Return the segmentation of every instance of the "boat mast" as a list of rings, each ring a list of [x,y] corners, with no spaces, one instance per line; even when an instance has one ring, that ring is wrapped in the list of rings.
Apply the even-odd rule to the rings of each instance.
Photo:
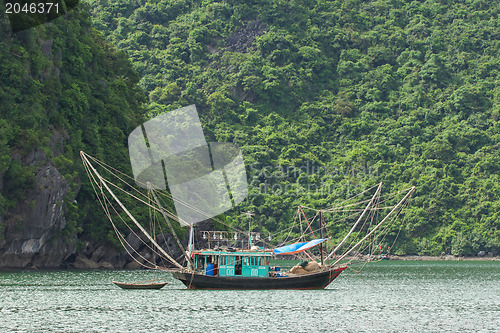
[[[323,213],[320,209],[319,211],[320,217],[320,238],[323,239],[323,232],[324,222]],[[325,265],[324,264],[323,247],[323,243],[320,243],[319,247],[320,251],[321,261],[321,266]]]
[[[192,271],[194,270],[194,266],[192,260],[191,261],[191,256],[194,250],[194,229],[194,225],[190,225],[190,232],[188,248],[187,254],[188,262],[188,268],[191,272]]]
[[[89,167],[99,180],[101,184],[105,187],[108,192],[118,204],[134,223],[141,231],[152,243],[158,250],[176,266],[184,271],[185,268],[176,261],[164,250],[159,245],[149,234],[138,222],[123,204],[116,196],[113,192],[109,187],[103,177],[102,177],[88,160],[84,152],[82,150],[80,153],[82,159]]]
[[[156,202],[163,217],[167,223],[178,245],[182,251],[188,263],[188,268],[191,263],[191,258],[190,253],[186,253],[186,252],[175,231],[167,216],[166,216],[164,207],[161,204],[155,192],[150,183],[151,182],[147,182],[148,192],[149,190]]]
[[[376,199],[377,195],[381,189],[382,185],[382,181],[378,187],[375,193],[370,201],[367,205],[358,219],[351,229],[341,242],[337,245],[335,249],[327,256],[326,260],[327,260],[333,255],[335,255],[336,251],[342,246],[347,239],[354,231],[356,227],[362,219],[365,214]]]
[[[251,217],[255,215],[252,211],[249,211],[245,212],[241,212],[248,217],[249,233],[248,231],[249,243],[249,248],[250,250],[252,246],[251,233]]]
[[[355,245],[345,252],[345,254],[340,257],[336,260],[332,266],[336,265],[338,263],[352,251],[356,248],[365,240],[369,237],[385,222],[400,205],[408,199],[415,190],[415,187],[412,187],[402,200],[395,206],[394,207],[391,211],[380,223],[375,226],[371,232],[370,232],[364,237]]]

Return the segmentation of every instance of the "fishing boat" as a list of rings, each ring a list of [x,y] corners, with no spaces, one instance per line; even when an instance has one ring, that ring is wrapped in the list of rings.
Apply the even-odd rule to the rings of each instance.
[[[291,254],[296,250],[304,251],[318,244],[325,242],[326,239],[298,243],[271,250],[250,250],[234,249],[230,251],[200,250],[192,252],[194,267],[189,271],[174,271],[173,276],[179,280],[190,289],[322,289],[329,285],[347,266],[346,265],[332,266],[306,264],[301,272],[295,271],[285,272],[278,266],[270,266],[270,260],[279,254]]]
[[[270,261],[277,255],[285,255],[294,253],[298,250],[303,251],[327,240],[327,238],[313,241],[292,244],[284,247],[271,250],[256,249],[252,250],[237,249],[215,250],[195,250],[192,254],[194,268],[168,270],[189,289],[276,289],[322,289],[329,285],[342,271],[346,269],[348,265],[341,265],[336,267],[312,265],[313,261],[304,265],[303,272],[288,272],[282,271],[280,266],[270,266]],[[160,289],[167,283],[123,283],[114,281],[112,282],[123,289]]]
[[[254,212],[246,212],[249,224],[248,233],[216,217],[229,210],[233,209],[247,197],[248,185],[243,157],[241,149],[232,143],[206,142],[196,106],[190,105],[155,117],[133,130],[128,137],[129,154],[133,178],[83,152],[79,153],[96,195],[120,242],[131,258],[144,267],[169,271],[189,289],[321,289],[327,287],[341,272],[357,263],[365,263],[376,257],[375,249],[387,246],[387,239],[398,239],[389,234],[414,191],[413,187],[385,196],[381,194],[382,183],[361,192],[356,197],[374,192],[372,197],[355,203],[349,198],[338,204],[320,210],[300,205],[289,230],[281,230],[280,235],[289,235],[271,245],[258,237],[254,239],[260,246],[251,243],[253,235],[250,222]],[[211,219],[234,233],[223,236],[227,231],[199,230],[195,234],[195,225]],[[271,259],[292,255],[301,262],[290,269],[271,265]],[[182,254],[175,258],[166,241],[160,244],[167,226]],[[176,227],[189,227],[189,240],[187,245],[177,236]],[[131,235],[149,249],[147,256],[127,240]],[[149,219],[138,206],[128,209],[126,205],[137,203],[148,210]],[[325,215],[338,216],[339,220],[325,222]],[[202,234],[207,243],[200,242],[196,234]],[[328,235],[328,229],[334,230],[334,235]],[[358,257],[366,253],[365,259]]]
[[[381,191],[382,183],[374,186],[375,192],[370,199],[359,201],[365,208],[357,209],[351,201],[345,200],[346,204],[320,210],[299,206],[297,212],[299,219],[300,237],[295,241],[287,244],[283,242],[275,246],[262,242],[264,246],[256,246],[252,244],[253,232],[234,229],[234,241],[241,239],[237,234],[244,235],[249,241],[239,247],[229,243],[231,236],[225,237],[215,235],[210,236],[214,231],[200,231],[208,242],[196,249],[195,225],[189,225],[189,241],[186,249],[172,225],[179,219],[173,212],[166,208],[160,197],[169,195],[150,186],[145,193],[137,191],[130,196],[147,207],[152,215],[163,218],[163,225],[168,226],[184,256],[184,261],[180,262],[172,257],[164,247],[158,244],[159,237],[155,232],[158,228],[158,224],[150,225],[149,232],[126,207],[115,192],[130,195],[125,189],[134,187],[123,179],[127,176],[121,173],[116,177],[125,184],[120,186],[105,178],[97,171],[98,166],[110,175],[116,175],[116,170],[81,151],[81,157],[97,196],[120,242],[131,257],[144,267],[169,272],[189,289],[324,289],[344,271],[352,265],[366,262],[378,257],[374,250],[383,247],[377,243],[383,241],[387,235],[388,227],[381,227],[390,221],[394,222],[404,209],[415,189],[414,187],[397,192],[404,197],[393,205],[382,207]],[[347,215],[352,212],[359,216],[344,237],[336,238],[338,242],[336,246],[332,246],[333,238],[324,236],[328,225],[325,221],[324,215],[333,212]],[[128,241],[123,229],[128,230],[142,240],[161,263],[147,258],[134,248]],[[271,260],[293,255],[303,262],[289,269],[271,265]],[[120,284],[116,284],[123,288],[155,288],[161,285]],[[308,218],[305,212],[308,208],[317,214],[312,218]],[[378,213],[385,209],[390,211],[383,217]],[[319,221],[319,228],[313,229],[314,221]],[[126,228],[117,226],[118,221],[126,224]],[[358,258],[363,252],[367,253],[366,259]],[[224,221],[215,219],[220,224],[224,224],[231,229]],[[225,239],[228,243],[224,246],[219,246]],[[392,193],[389,198],[396,197]]]
[[[154,283],[156,282],[142,283],[135,282],[133,283],[126,283],[122,282],[112,281],[114,284],[123,289],[160,289],[164,287],[168,282]]]

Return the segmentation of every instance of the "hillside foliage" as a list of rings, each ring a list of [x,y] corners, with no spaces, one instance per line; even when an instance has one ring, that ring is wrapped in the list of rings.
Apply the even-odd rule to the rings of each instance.
[[[35,165],[26,162],[24,157],[41,149],[67,180],[71,189],[64,203],[68,220],[66,234],[78,234],[107,243],[115,237],[88,184],[78,154],[81,149],[122,171],[130,173],[127,149],[127,134],[146,119],[183,106],[196,103],[208,141],[233,142],[242,147],[250,188],[247,200],[221,218],[244,230],[247,222],[241,211],[254,211],[252,230],[277,235],[275,240],[282,239],[297,210],[297,204],[325,209],[382,181],[386,192],[416,186],[418,190],[406,211],[403,228],[393,252],[399,254],[437,254],[475,255],[479,251],[500,252],[500,90],[499,86],[500,52],[499,3],[480,0],[447,1],[353,0],[330,1],[324,0],[200,0],[89,0],[60,18],[30,30],[12,34],[5,17],[1,17],[0,62],[0,214],[6,218],[0,223],[0,237],[9,218],[9,210],[25,198],[26,191],[34,185]],[[54,147],[54,136],[63,136],[63,147]],[[145,215],[137,206],[131,209]]]
[[[254,229],[272,233],[284,230],[293,217],[298,204],[325,208],[380,181],[384,182],[386,190],[396,190],[415,185],[418,191],[406,213],[406,225],[395,252],[419,254],[476,254],[479,250],[499,252],[500,246],[499,214],[500,202],[499,167],[500,124],[499,54],[500,50],[499,4],[480,0],[450,1],[348,0],[338,1],[316,0],[298,1],[264,0],[242,1],[142,0],[90,1],[95,28],[103,32],[109,41],[128,54],[141,78],[140,84],[149,95],[149,117],[193,103],[198,106],[209,140],[235,142],[242,147],[251,186],[249,198],[225,218],[243,228],[246,222],[239,211],[254,210]]]
[[[66,226],[61,235],[73,236],[84,231],[92,238],[107,242],[109,228],[104,228],[106,218],[102,213],[88,182],[78,153],[83,150],[125,170],[130,170],[126,145],[128,132],[143,121],[145,95],[138,85],[139,77],[124,52],[117,50],[106,41],[103,34],[92,28],[89,6],[82,4],[63,17],[29,30],[13,33],[6,18],[2,17],[0,36],[0,102],[0,214],[3,218],[0,222],[0,238],[3,239],[6,224],[13,223],[17,218],[11,215],[11,209],[26,199],[27,191],[36,187],[35,174],[49,163],[55,166],[65,179],[70,189],[63,202],[58,202],[56,208],[65,209]],[[46,158],[29,163],[29,156],[41,150]]]

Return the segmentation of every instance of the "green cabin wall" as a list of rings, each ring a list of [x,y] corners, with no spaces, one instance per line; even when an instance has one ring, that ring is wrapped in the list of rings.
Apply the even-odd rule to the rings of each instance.
[[[207,268],[207,257],[212,256],[212,264],[215,258],[217,258],[217,270],[218,276],[233,276],[256,277],[269,277],[269,265],[268,263],[271,256],[269,253],[263,254],[259,254],[237,253],[225,254],[209,252],[203,252],[195,255],[196,261],[196,268],[200,269],[199,261],[203,262],[203,273],[206,274]],[[242,259],[241,275],[236,275],[237,267],[237,259],[238,257]]]

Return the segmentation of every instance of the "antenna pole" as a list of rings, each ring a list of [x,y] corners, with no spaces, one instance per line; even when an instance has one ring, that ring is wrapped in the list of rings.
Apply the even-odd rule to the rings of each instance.
[[[249,233],[248,232],[249,242],[249,248],[250,250],[252,246],[251,233],[251,217],[255,215],[252,211],[249,211],[245,212],[241,212],[248,217]]]

